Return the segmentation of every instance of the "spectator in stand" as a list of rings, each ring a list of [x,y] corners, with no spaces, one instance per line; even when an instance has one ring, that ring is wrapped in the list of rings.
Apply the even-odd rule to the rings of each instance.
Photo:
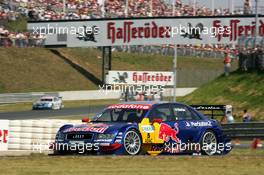
[[[251,0],[245,0],[244,3],[244,14],[251,14],[252,13],[251,6]]]
[[[157,101],[161,101],[161,92],[155,92],[154,95],[154,99],[152,100]]]
[[[145,95],[144,97],[144,92],[139,92],[136,96],[136,101],[144,101]]]
[[[149,101],[153,101],[153,92],[148,92],[146,95],[146,100]]]
[[[229,52],[227,51],[225,51],[224,56],[224,70],[225,76],[228,76],[230,72],[231,66],[231,59],[229,55]]]
[[[250,122],[251,121],[251,117],[247,111],[247,110],[246,108],[243,112],[243,122]]]

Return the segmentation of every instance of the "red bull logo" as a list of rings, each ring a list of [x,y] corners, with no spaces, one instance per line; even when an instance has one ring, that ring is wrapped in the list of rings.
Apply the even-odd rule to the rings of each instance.
[[[170,139],[178,143],[179,141],[180,143],[180,139],[177,136],[177,135],[179,131],[178,125],[176,122],[174,125],[175,129],[174,129],[170,126],[168,124],[162,123],[160,125],[159,135],[159,139],[161,139],[165,141],[166,142],[168,142]]]

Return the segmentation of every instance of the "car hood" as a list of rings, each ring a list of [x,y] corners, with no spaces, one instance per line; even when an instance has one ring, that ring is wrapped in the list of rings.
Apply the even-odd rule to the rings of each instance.
[[[67,129],[62,130],[63,133],[76,132],[85,132],[102,133],[113,133],[118,131],[122,128],[132,125],[134,124],[132,123],[123,123],[109,122],[103,123],[99,122],[101,123],[89,123],[85,124],[75,125],[71,127],[65,128]]]

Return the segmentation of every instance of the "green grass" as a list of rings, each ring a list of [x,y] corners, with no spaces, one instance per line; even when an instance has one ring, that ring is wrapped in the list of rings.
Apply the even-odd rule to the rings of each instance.
[[[130,175],[128,174],[156,175],[165,174],[163,175],[174,174],[182,174],[187,175],[191,174],[202,175],[221,175],[225,174],[236,175],[256,175],[263,174],[264,168],[264,150],[254,151],[246,150],[235,150],[230,154],[226,156],[209,157],[193,156],[159,156],[155,157],[147,156],[71,156],[48,156],[36,154],[31,156],[11,157],[0,157],[0,164],[1,174],[6,175],[11,175],[60,174],[76,174],[80,175],[93,174],[119,174]]]
[[[234,112],[237,120],[241,120],[243,109],[247,109],[252,116],[254,120],[264,120],[264,106],[263,108],[264,100],[264,73],[257,72],[245,73],[237,72],[233,72],[229,77],[222,76],[211,82],[202,86],[197,90],[190,94],[184,97],[179,99],[181,101],[190,104],[231,104],[234,108]]]
[[[16,103],[12,104],[0,104],[0,112],[12,112],[23,111],[27,111],[32,109],[32,103]]]
[[[126,70],[149,71],[172,71],[173,61],[173,56],[165,56],[154,54],[156,55],[148,54],[129,53],[121,52],[113,52],[112,57],[112,70]],[[99,78],[101,78],[101,74],[102,54],[99,50],[97,50],[90,48],[68,48],[64,49],[58,49],[64,56],[81,66],[95,75]],[[178,59],[178,69],[189,70],[222,70],[223,66],[222,59],[208,58],[198,58],[183,56],[185,57],[179,56]],[[236,69],[237,65],[235,62],[233,68]]]
[[[54,91],[75,90],[79,90],[96,89],[97,87],[86,78],[73,68],[70,66],[57,56],[52,53],[48,50],[43,48],[0,48],[0,53],[1,57],[0,64],[1,62],[0,70],[1,74],[0,75],[0,93],[15,92],[23,92],[46,91]]]
[[[49,91],[80,90],[87,90],[98,89],[98,87],[59,57],[47,49],[43,48],[0,48],[1,61],[0,73],[0,93],[16,92]],[[133,70],[156,71],[172,71],[173,56],[167,56],[144,54],[127,53],[113,52],[112,65],[112,70]],[[59,52],[76,64],[77,64],[96,76],[99,79],[101,79],[101,67],[102,62],[101,51],[91,48],[66,48],[62,49],[58,49]],[[179,57],[178,62],[178,69],[191,70],[222,70],[223,67],[221,59],[205,58]]]

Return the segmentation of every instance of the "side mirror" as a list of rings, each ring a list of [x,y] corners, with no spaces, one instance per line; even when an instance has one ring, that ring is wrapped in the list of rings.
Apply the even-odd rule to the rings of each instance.
[[[162,123],[162,119],[154,119],[152,123]]]
[[[90,121],[90,119],[88,118],[83,118],[82,121],[82,123],[89,123]]]

